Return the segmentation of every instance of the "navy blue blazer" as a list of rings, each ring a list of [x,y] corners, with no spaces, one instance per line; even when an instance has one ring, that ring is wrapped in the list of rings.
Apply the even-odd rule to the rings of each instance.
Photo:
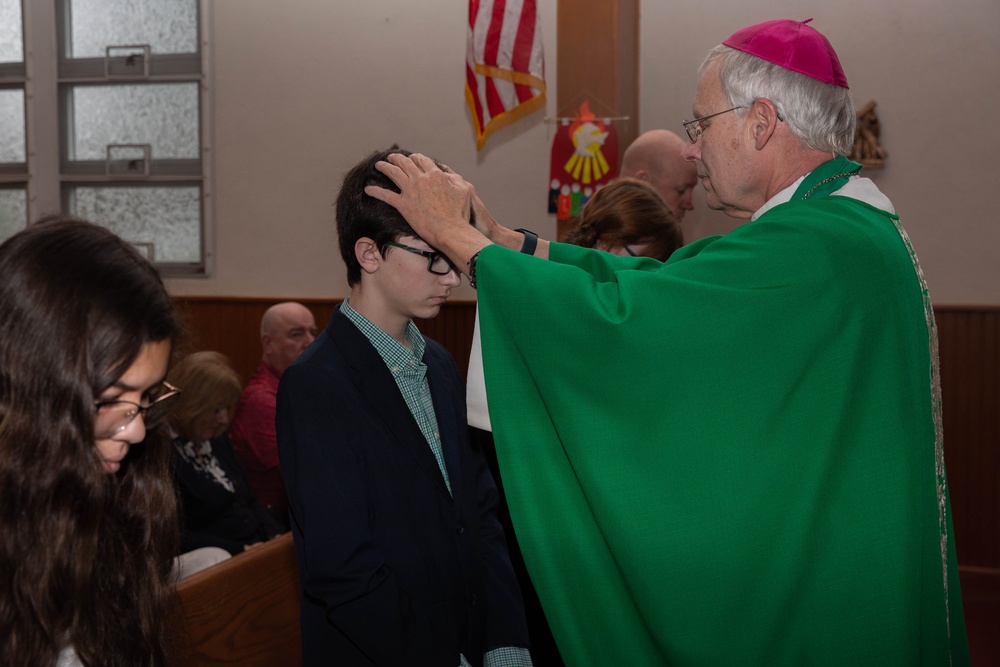
[[[522,600],[497,515],[498,495],[484,456],[469,443],[464,388],[453,359],[442,346],[428,339],[424,357],[452,492],[448,492],[438,464],[386,365],[368,339],[337,308],[325,330],[282,376],[278,392],[276,420],[279,456],[287,494],[302,585],[301,618],[305,665],[419,665],[456,667],[462,652],[473,665],[481,665],[484,653],[499,646],[529,646]]]

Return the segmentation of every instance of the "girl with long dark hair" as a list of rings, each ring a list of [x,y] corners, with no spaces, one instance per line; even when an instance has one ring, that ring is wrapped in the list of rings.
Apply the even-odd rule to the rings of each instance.
[[[0,665],[160,666],[166,663],[165,603],[171,592],[173,558],[178,548],[176,499],[170,474],[171,448],[153,424],[176,393],[163,382],[179,325],[162,281],[153,266],[132,247],[106,229],[80,220],[48,219],[27,228],[0,245],[0,629]]]

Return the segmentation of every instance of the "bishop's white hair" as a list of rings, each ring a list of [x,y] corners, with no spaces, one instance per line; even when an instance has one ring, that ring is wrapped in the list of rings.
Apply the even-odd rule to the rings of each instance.
[[[848,88],[826,83],[724,45],[718,45],[709,52],[699,70],[702,74],[709,65],[718,62],[722,88],[731,106],[748,107],[757,99],[764,98],[772,101],[792,132],[811,148],[846,156],[852,151],[855,136],[856,114]],[[736,113],[745,113],[744,108]]]

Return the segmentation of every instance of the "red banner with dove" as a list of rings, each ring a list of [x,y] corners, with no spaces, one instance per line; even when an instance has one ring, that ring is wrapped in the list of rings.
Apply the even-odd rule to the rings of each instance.
[[[618,143],[617,132],[610,121],[598,119],[589,109],[589,103],[584,101],[573,120],[560,125],[553,140],[550,171],[549,213],[556,213],[559,220],[566,220],[578,216],[580,208],[595,191],[615,178],[618,172]]]

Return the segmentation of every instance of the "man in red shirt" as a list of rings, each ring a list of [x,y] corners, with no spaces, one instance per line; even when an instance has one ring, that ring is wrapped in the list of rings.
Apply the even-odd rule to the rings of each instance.
[[[275,517],[284,529],[288,530],[287,502],[279,465],[275,427],[276,395],[281,374],[315,338],[317,330],[312,312],[300,303],[285,302],[274,305],[267,310],[261,320],[262,361],[244,390],[236,410],[230,433],[234,448],[244,468],[251,488],[258,499]]]

